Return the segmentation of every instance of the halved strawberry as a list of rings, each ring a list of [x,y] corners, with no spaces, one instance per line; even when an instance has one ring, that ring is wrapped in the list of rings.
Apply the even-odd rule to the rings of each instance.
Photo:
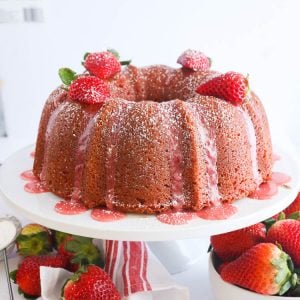
[[[241,104],[246,98],[249,91],[248,79],[241,74],[236,72],[228,72],[217,76],[200,85],[197,89],[196,92],[202,95],[211,96],[217,97],[225,100],[235,105]]]

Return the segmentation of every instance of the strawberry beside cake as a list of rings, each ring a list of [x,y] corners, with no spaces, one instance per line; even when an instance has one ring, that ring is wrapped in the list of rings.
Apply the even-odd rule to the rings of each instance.
[[[77,74],[69,69],[63,69],[59,72],[64,84],[52,93],[46,103],[42,114],[36,146],[33,172],[48,190],[61,197],[82,202],[88,208],[103,206],[120,211],[152,214],[170,210],[178,211],[184,209],[196,211],[208,206],[224,202],[231,202],[246,196],[271,177],[272,159],[272,150],[268,122],[264,109],[258,97],[249,90],[248,79],[239,73],[231,72],[223,74],[210,70],[210,61],[203,53],[193,50],[187,50],[177,60],[183,66],[177,69],[162,65],[157,65],[139,68],[131,65],[121,68],[130,61],[120,62],[117,53],[113,51],[86,54],[84,64],[86,71],[82,74]]]

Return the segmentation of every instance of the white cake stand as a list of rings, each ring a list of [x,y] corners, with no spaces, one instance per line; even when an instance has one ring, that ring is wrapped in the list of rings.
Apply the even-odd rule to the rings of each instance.
[[[34,149],[34,146],[29,146],[16,153],[6,160],[0,169],[0,187],[8,204],[21,213],[27,218],[50,228],[70,233],[94,238],[115,240],[142,241],[158,241],[175,240],[191,238],[197,238],[226,232],[252,225],[265,219],[279,212],[289,205],[295,198],[300,188],[300,167],[296,156],[292,150],[275,149],[282,159],[275,163],[274,170],[286,173],[292,178],[287,187],[280,187],[278,194],[267,200],[255,200],[247,198],[242,199],[234,203],[238,210],[236,214],[225,220],[213,220],[213,221],[196,218],[183,225],[170,225],[159,222],[155,216],[132,214],[128,214],[126,218],[113,222],[101,222],[93,220],[90,215],[90,210],[78,215],[62,215],[55,212],[54,207],[59,198],[51,193],[31,194],[24,191],[24,186],[25,182],[20,178],[20,174],[24,171],[32,168],[33,160],[30,154]]]

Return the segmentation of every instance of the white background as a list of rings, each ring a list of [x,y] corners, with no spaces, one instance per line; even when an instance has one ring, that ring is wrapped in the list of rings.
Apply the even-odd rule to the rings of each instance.
[[[261,98],[267,111],[274,140],[283,145],[290,139],[300,152],[300,58],[300,16],[300,0],[212,0],[187,0],[183,1],[169,0],[127,0],[100,1],[92,0],[45,0],[43,3],[37,0],[35,5],[43,7],[45,21],[41,23],[28,23],[0,24],[0,78],[2,82],[1,93],[4,106],[8,138],[0,138],[0,162],[7,156],[19,148],[35,141],[41,110],[48,95],[60,82],[56,72],[60,67],[67,66],[78,71],[82,70],[81,60],[84,53],[90,51],[100,51],[110,47],[117,49],[124,59],[132,59],[134,64],[140,66],[159,63],[176,66],[177,57],[187,48],[199,49],[213,59],[213,69],[225,72],[231,70],[250,74],[250,86]],[[192,287],[195,298],[200,295],[212,300],[207,281],[207,267],[204,256],[197,270],[202,270],[201,274],[192,271],[177,278],[183,283]],[[208,243],[204,239],[203,254]],[[2,203],[2,212],[7,210]],[[0,5],[4,2],[9,0],[0,0]]]
[[[224,71],[235,70],[245,74],[249,73],[251,87],[260,96],[267,110],[274,139],[280,135],[282,144],[288,136],[300,151],[299,125],[300,101],[300,44],[299,40],[300,18],[300,1],[294,0],[231,0],[221,1],[190,0],[180,1],[172,0],[132,1],[54,0],[36,1],[36,6],[42,6],[44,10],[44,23],[30,23],[0,24],[1,45],[0,50],[0,78],[2,82],[2,95],[9,139],[2,139],[0,145],[0,160],[19,147],[35,141],[40,114],[44,103],[51,90],[60,83],[56,70],[63,66],[68,66],[78,71],[83,70],[80,63],[84,53],[88,51],[99,51],[111,47],[117,49],[124,59],[132,58],[134,64],[140,66],[150,64],[161,63],[176,66],[176,60],[180,53],[188,48],[199,49],[211,57],[213,61],[213,69]]]

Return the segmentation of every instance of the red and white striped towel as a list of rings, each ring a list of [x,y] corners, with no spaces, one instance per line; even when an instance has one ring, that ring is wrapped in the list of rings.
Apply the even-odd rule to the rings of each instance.
[[[106,261],[105,266],[105,271],[111,276],[123,299],[132,300],[137,299],[142,300],[146,299],[159,300],[170,299],[177,300],[182,300],[189,299],[189,294],[188,289],[175,283],[165,268],[152,253],[145,242],[111,241],[107,240],[104,245]]]

